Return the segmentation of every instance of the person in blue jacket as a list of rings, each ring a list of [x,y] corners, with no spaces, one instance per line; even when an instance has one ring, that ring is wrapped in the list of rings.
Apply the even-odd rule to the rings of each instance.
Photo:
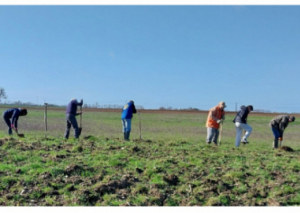
[[[240,142],[244,143],[245,144],[249,143],[247,139],[250,135],[252,131],[252,127],[251,126],[247,124],[247,119],[248,115],[252,110],[253,112],[253,106],[251,105],[246,106],[242,105],[240,109],[241,109],[237,114],[233,121],[235,123],[236,131],[236,139],[235,146],[239,148]],[[246,131],[244,137],[243,135],[242,141],[241,141],[242,131],[244,130]]]
[[[68,140],[70,131],[71,126],[71,124],[75,131],[74,135],[76,139],[78,139],[80,134],[76,118],[75,116],[79,115],[83,112],[77,113],[77,106],[81,106],[83,105],[83,101],[82,98],[80,102],[77,101],[77,99],[72,99],[70,103],[68,105],[66,111],[66,123],[67,125],[64,136],[66,140],[67,138]]]
[[[122,111],[122,115],[121,119],[122,119],[123,128],[124,140],[129,141],[130,134],[131,128],[131,120],[133,116],[133,112],[135,114],[137,112],[134,104],[134,101],[130,100],[127,104],[125,104]]]
[[[27,109],[23,108],[12,108],[5,111],[4,112],[2,116],[4,120],[8,127],[8,134],[11,135],[12,135],[12,129],[16,131],[17,135],[18,133],[18,122],[19,116],[26,116],[27,114]]]

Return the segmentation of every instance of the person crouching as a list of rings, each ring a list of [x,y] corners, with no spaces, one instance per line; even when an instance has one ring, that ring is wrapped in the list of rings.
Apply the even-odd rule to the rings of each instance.
[[[27,114],[27,109],[23,108],[12,108],[5,111],[4,110],[3,116],[2,114],[3,119],[8,127],[8,134],[11,135],[12,135],[12,130],[16,130],[15,131],[18,135],[18,122],[19,116],[26,116]]]
[[[280,142],[280,146],[283,138],[283,133],[285,129],[288,125],[290,122],[294,122],[295,121],[295,117],[294,116],[284,115],[279,115],[275,117],[270,121],[269,125],[271,128],[274,136],[273,149],[277,149],[278,147],[278,141]]]

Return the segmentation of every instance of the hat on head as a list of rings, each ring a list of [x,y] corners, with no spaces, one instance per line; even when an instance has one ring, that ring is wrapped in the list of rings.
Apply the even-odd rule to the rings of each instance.
[[[295,117],[293,116],[289,116],[289,120],[290,118],[291,122],[294,122],[295,121]]]
[[[250,111],[253,111],[253,106],[251,105],[246,106],[250,108]]]
[[[223,108],[227,107],[224,101],[222,101],[217,105],[222,106],[223,106]]]

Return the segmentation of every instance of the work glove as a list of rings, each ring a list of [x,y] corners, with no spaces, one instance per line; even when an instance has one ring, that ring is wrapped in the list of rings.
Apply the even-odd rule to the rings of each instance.
[[[283,140],[282,137],[279,137],[279,141],[282,141]]]
[[[12,123],[11,126],[11,127],[17,134],[18,132],[17,127],[16,129]]]
[[[217,119],[217,123],[222,123],[223,121],[223,119],[219,119],[218,121]]]

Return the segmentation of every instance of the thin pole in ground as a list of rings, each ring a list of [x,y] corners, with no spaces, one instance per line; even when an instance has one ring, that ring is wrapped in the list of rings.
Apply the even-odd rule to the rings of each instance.
[[[80,118],[80,128],[82,128],[82,106],[80,106],[80,113],[81,111]]]
[[[139,121],[139,140],[141,141],[142,140],[141,135],[141,124],[140,115],[140,111],[138,111]]]
[[[221,142],[222,131],[222,127],[223,125],[221,121],[220,126],[220,130],[219,141],[218,146],[220,146]]]
[[[47,137],[47,107],[48,103],[44,103],[45,107],[44,121],[45,123],[45,140]]]
[[[82,104],[80,107],[80,120],[79,133],[79,137],[81,135],[82,129]]]

